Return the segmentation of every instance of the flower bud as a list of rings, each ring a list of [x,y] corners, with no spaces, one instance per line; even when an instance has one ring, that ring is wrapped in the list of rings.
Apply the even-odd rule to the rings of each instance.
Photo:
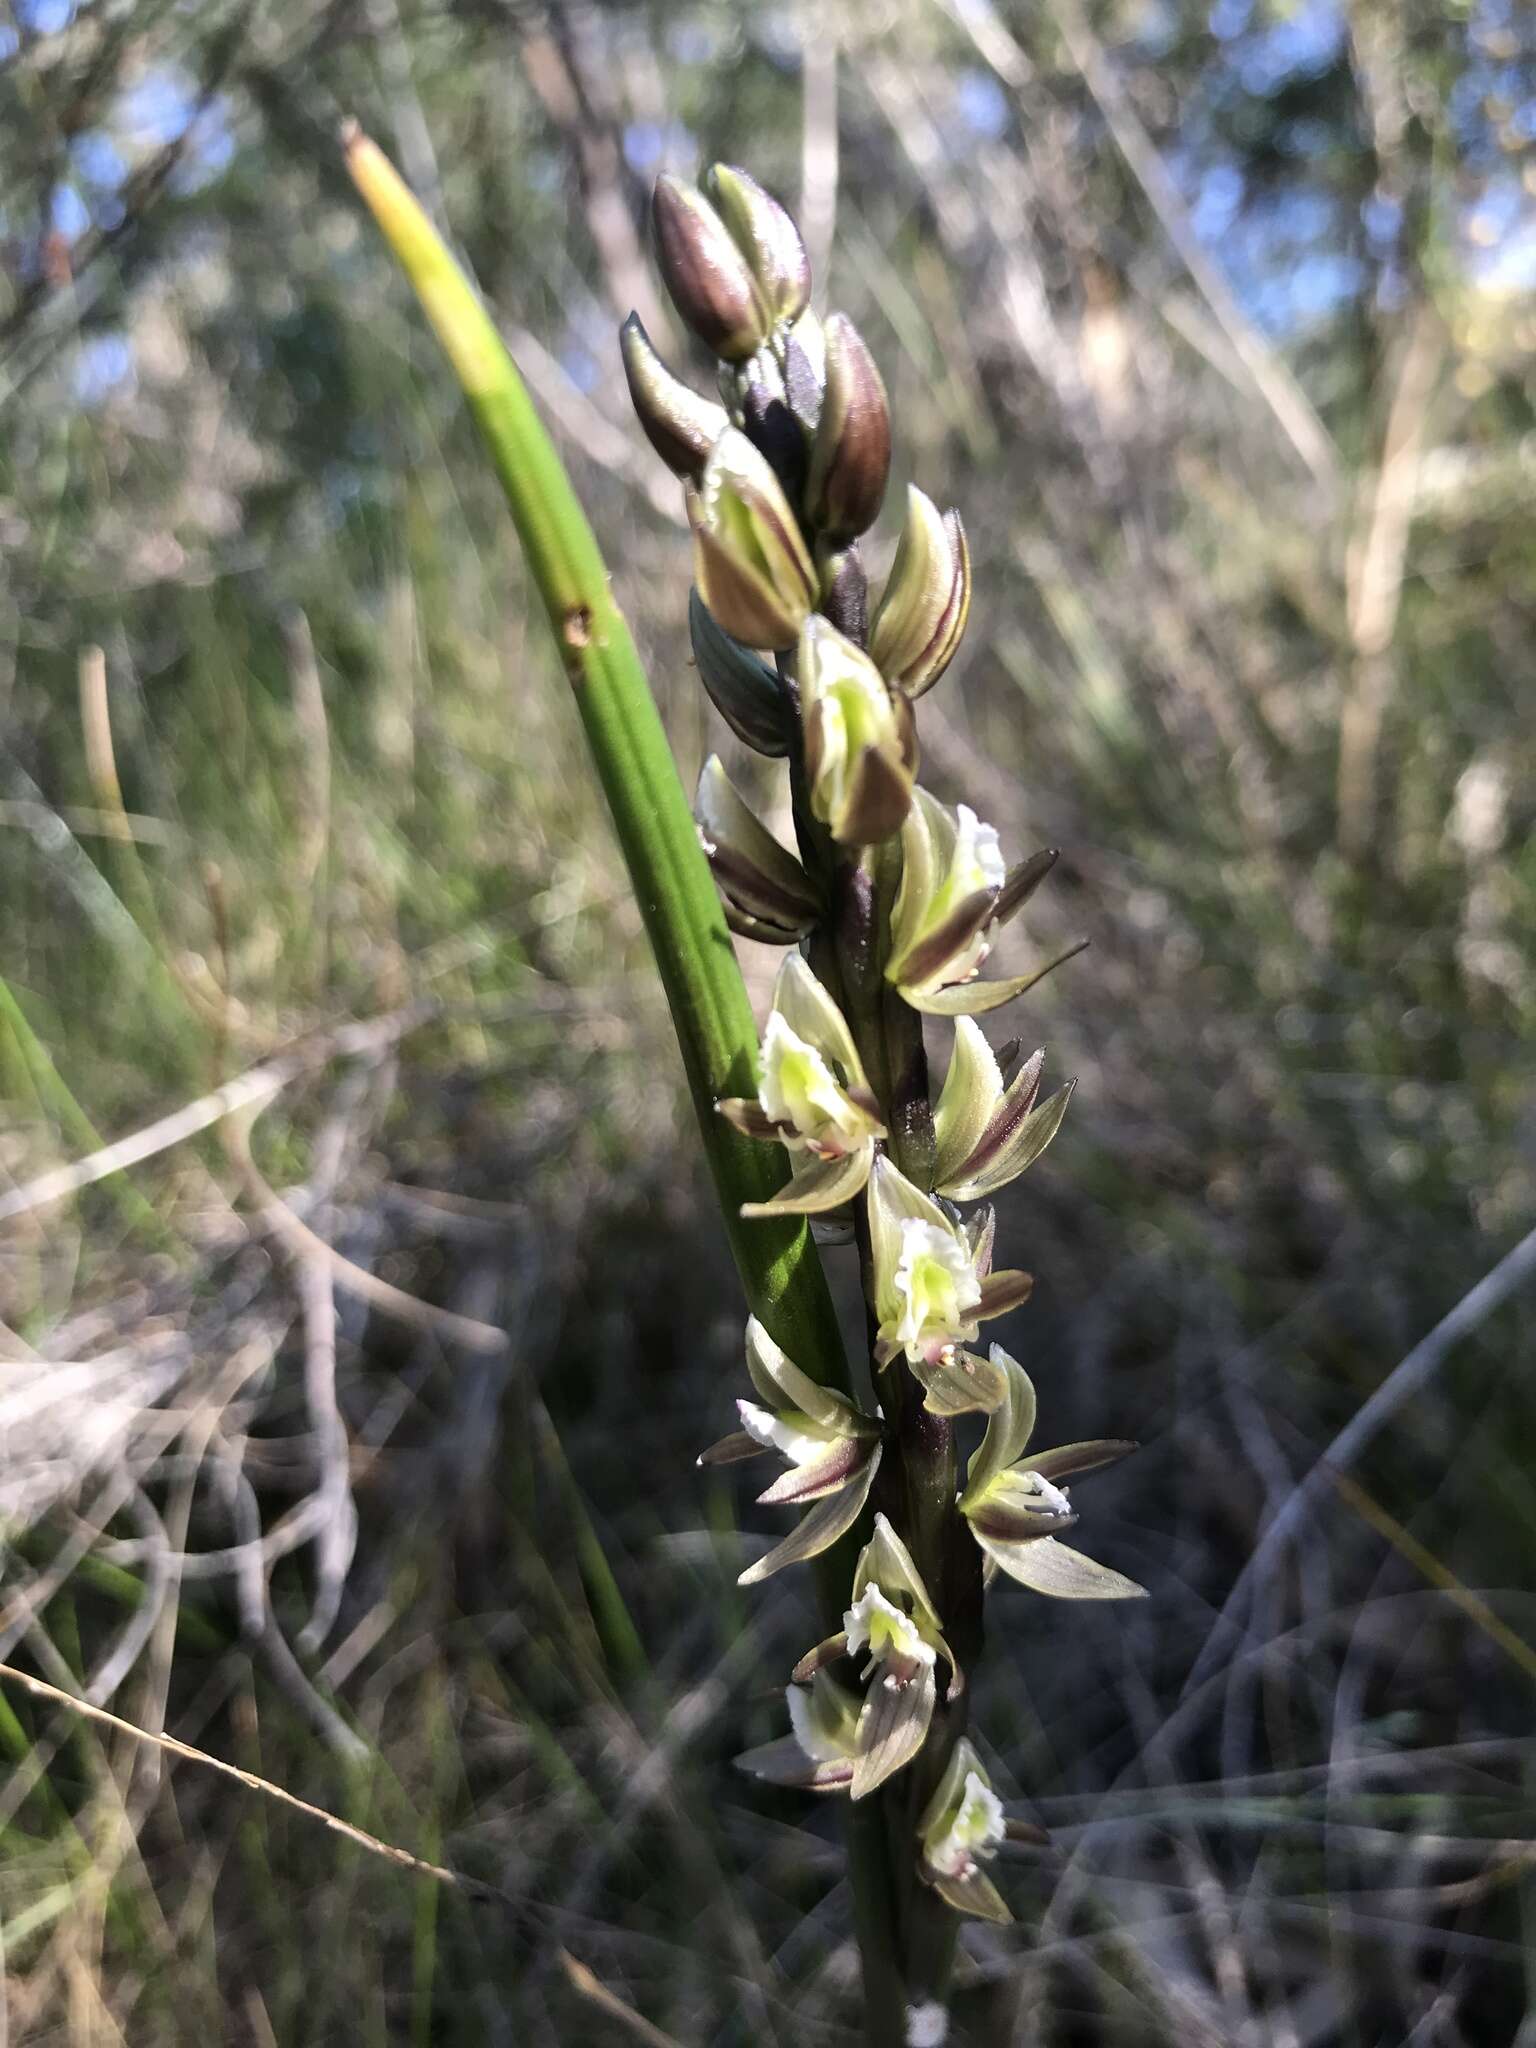
[[[808,304],[811,284],[810,263],[797,227],[783,206],[745,172],[734,166],[715,164],[705,175],[703,184],[739,251],[745,258],[774,321],[794,321]]]
[[[814,434],[820,416],[826,379],[824,329],[816,315],[808,308],[791,329],[785,342],[784,371],[787,399],[791,409],[808,434]]]
[[[724,407],[694,392],[671,373],[654,349],[637,314],[631,313],[621,329],[621,352],[630,395],[642,429],[658,455],[676,475],[697,483],[714,443],[730,423]]]
[[[709,697],[735,735],[756,751],[775,759],[789,752],[794,714],[781,678],[762,658],[735,640],[718,624],[695,589],[690,592],[689,617],[690,638],[697,671]]]
[[[909,487],[906,520],[893,566],[871,628],[870,652],[888,680],[915,700],[943,674],[960,642],[969,610],[971,579],[969,549],[959,515],[954,510],[941,516],[932,501],[914,485]]]
[[[806,501],[808,520],[827,539],[844,542],[864,532],[878,515],[885,493],[891,458],[891,423],[885,387],[873,359],[853,323],[838,312],[825,323],[825,390],[812,450]]]
[[[824,618],[812,614],[800,634],[798,659],[806,764],[812,812],[842,845],[876,844],[900,828],[909,808],[916,767],[916,737],[907,700],[890,692],[872,661]]]
[[[770,944],[790,945],[815,923],[821,907],[802,865],[766,830],[730,782],[718,757],[711,755],[701,773],[695,809],[701,840],[725,906],[728,924],[740,934]]]
[[[701,193],[666,174],[657,180],[653,201],[653,220],[658,261],[667,289],[684,323],[717,355],[733,362],[749,358],[767,337],[773,321],[750,264],[723,221]]]
[[[694,510],[695,578],[699,592],[720,627],[747,646],[780,649],[793,644],[817,597],[816,572],[797,522],[768,461],[738,429],[730,428],[719,438],[701,477]]]

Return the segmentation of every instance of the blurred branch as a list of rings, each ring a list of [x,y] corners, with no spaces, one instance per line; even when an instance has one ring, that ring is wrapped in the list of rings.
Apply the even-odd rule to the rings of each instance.
[[[637,310],[654,343],[664,352],[675,344],[675,324],[654,287],[625,189],[618,123],[598,63],[591,61],[590,43],[596,25],[591,7],[553,8],[548,26],[531,29],[521,40],[523,70],[551,121],[559,129],[578,168],[584,214],[612,305],[620,319]]]
[[[824,280],[831,255],[836,221],[840,164],[839,147],[838,39],[835,13],[815,0],[804,0],[800,29],[802,69],[802,138],[800,195],[797,219],[809,258],[813,280]]]
[[[1183,199],[1124,86],[1076,0],[1051,0],[1051,10],[1067,51],[1128,166],[1189,275],[1201,293],[1252,385],[1312,474],[1332,498],[1338,487],[1338,454],[1330,436],[1296,379],[1245,313],[1218,266],[1211,260],[1190,221]],[[965,0],[951,9],[985,61],[1016,91],[1033,70],[987,0]]]
[[[1415,313],[1402,350],[1384,434],[1382,455],[1362,532],[1351,547],[1346,576],[1347,619],[1353,659],[1340,727],[1337,802],[1339,847],[1348,859],[1359,861],[1373,842],[1377,747],[1396,676],[1391,650],[1400,608],[1407,541],[1415,506],[1427,414],[1445,352],[1445,331],[1436,309],[1426,300]]]
[[[1330,1486],[1337,1488],[1339,1475],[1352,1466],[1403,1406],[1427,1385],[1451,1351],[1536,1275],[1536,1232],[1534,1228],[1505,1255],[1404,1357],[1297,1482],[1237,1576],[1186,1683],[1183,1696],[1188,1699],[1212,1673],[1233,1636],[1250,1594]]]

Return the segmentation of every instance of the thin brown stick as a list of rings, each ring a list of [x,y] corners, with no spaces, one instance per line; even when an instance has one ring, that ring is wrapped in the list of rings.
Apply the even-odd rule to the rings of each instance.
[[[568,1983],[575,1992],[627,2029],[639,2040],[649,2044],[649,2048],[680,2048],[675,2039],[658,2028],[602,1983],[590,1968],[562,1948],[558,1953],[558,1960]]]
[[[321,1807],[310,1804],[280,1786],[166,1734],[147,1731],[108,1710],[85,1701],[59,1687],[7,1664],[0,1663],[0,1677],[21,1686],[33,1695],[165,1753],[207,1767],[318,1822],[358,1846],[401,1868],[435,1879],[456,1889],[479,1888],[474,1881],[381,1839]]]

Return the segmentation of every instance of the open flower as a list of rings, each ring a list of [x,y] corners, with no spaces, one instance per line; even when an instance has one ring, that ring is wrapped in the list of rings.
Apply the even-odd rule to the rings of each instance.
[[[934,1114],[936,1191],[950,1200],[968,1202],[989,1197],[1017,1177],[1043,1153],[1062,1123],[1075,1083],[1070,1081],[1044,1102],[1036,1104],[1045,1052],[1037,1050],[1008,1080],[978,1025],[968,1016],[956,1019],[953,1055]]]
[[[888,1158],[874,1161],[868,1206],[878,1328],[875,1357],[882,1366],[903,1351],[920,1381],[928,1386],[928,1375],[957,1367],[961,1347],[977,1339],[980,1322],[1004,1313],[1026,1301],[1033,1285],[1030,1276],[1017,1270],[991,1270],[994,1221],[990,1210],[979,1211],[964,1225],[904,1177]],[[937,1412],[963,1412],[952,1405]],[[990,1406],[978,1399],[967,1406]]]
[[[892,914],[891,949],[885,974],[909,1004],[922,1011],[944,1015],[977,1014],[996,1008],[1027,990],[1087,943],[1081,940],[1031,974],[993,983],[978,983],[978,974],[991,950],[991,934],[1018,912],[1056,862],[1056,852],[1047,849],[1009,870],[1004,864],[996,831],[964,804],[952,810],[918,787],[901,830],[902,876]]]
[[[1042,1594],[1075,1599],[1144,1598],[1145,1588],[1054,1539],[1077,1519],[1061,1481],[1115,1462],[1137,1446],[1126,1440],[1095,1440],[1042,1451],[1026,1462],[1023,1457],[1036,1419],[1036,1394],[1026,1371],[999,1346],[991,1347],[991,1362],[1006,1376],[1006,1396],[990,1416],[982,1443],[970,1463],[958,1506],[990,1564]]]
[[[867,1182],[876,1142],[886,1134],[851,1035],[838,1008],[798,953],[788,954],[776,980],[763,1042],[759,1099],[727,1098],[716,1107],[744,1135],[784,1144],[792,1158],[792,1178],[783,1190],[769,1201],[742,1205],[743,1216],[820,1213],[846,1204]]]
[[[953,1909],[1002,1924],[1013,1918],[1006,1904],[979,1865],[992,1859],[1009,1832],[1003,1807],[971,1742],[961,1737],[919,1823],[919,1874]]]
[[[843,1629],[816,1647],[796,1668],[795,1679],[803,1679],[843,1657],[865,1657],[862,1675],[869,1684],[855,1729],[854,1765],[849,1787],[852,1799],[865,1797],[910,1762],[924,1745],[937,1699],[936,1666],[941,1657],[951,1672],[946,1698],[956,1698],[964,1683],[926,1588],[908,1550],[884,1514],[876,1514],[874,1535],[861,1553]]]
[[[763,1782],[827,1793],[847,1792],[853,1778],[857,1751],[857,1728],[863,1701],[820,1669],[812,1675],[808,1688],[792,1683],[785,1691],[793,1734],[752,1750],[736,1759],[737,1767]]]
[[[823,617],[815,613],[806,619],[799,638],[797,666],[801,693],[805,760],[812,812],[842,845],[871,845],[887,839],[901,827],[911,801],[917,758],[914,720],[907,699],[891,691],[872,660]]]
[[[758,1583],[788,1565],[814,1556],[835,1543],[856,1522],[868,1495],[880,1462],[880,1425],[843,1396],[818,1384],[788,1358],[755,1316],[747,1324],[746,1349],[748,1372],[760,1401],[737,1400],[742,1429],[712,1446],[699,1457],[701,1466],[736,1462],[772,1448],[784,1458],[789,1469],[757,1498],[762,1505],[814,1505],[788,1537],[740,1575],[739,1584]]]

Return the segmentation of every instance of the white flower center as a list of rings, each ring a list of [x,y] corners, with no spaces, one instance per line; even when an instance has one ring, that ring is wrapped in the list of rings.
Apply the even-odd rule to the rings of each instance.
[[[932,1667],[936,1661],[935,1649],[923,1641],[913,1620],[881,1592],[878,1586],[870,1584],[844,1617],[850,1656],[867,1645],[872,1661],[879,1663],[898,1660]]]
[[[1031,1507],[1038,1503],[1039,1512],[1048,1515],[1064,1515],[1072,1512],[1068,1495],[1064,1490],[1034,1471],[1025,1471],[1022,1476],[1030,1486],[1033,1497]]]
[[[967,1774],[961,1803],[943,1836],[927,1850],[929,1859],[945,1876],[962,1877],[977,1859],[989,1859],[1005,1837],[1005,1817],[1000,1799],[976,1771]]]
[[[919,1356],[924,1344],[935,1338],[956,1338],[971,1334],[966,1327],[966,1313],[978,1303],[982,1295],[969,1248],[959,1234],[915,1217],[901,1220],[901,1246],[892,1281],[898,1307],[894,1335],[911,1359]]]
[[[795,1422],[809,1419],[779,1414],[746,1400],[738,1400],[737,1407],[745,1431],[760,1445],[777,1450],[795,1466],[802,1465],[826,1452],[828,1439],[797,1427]]]

